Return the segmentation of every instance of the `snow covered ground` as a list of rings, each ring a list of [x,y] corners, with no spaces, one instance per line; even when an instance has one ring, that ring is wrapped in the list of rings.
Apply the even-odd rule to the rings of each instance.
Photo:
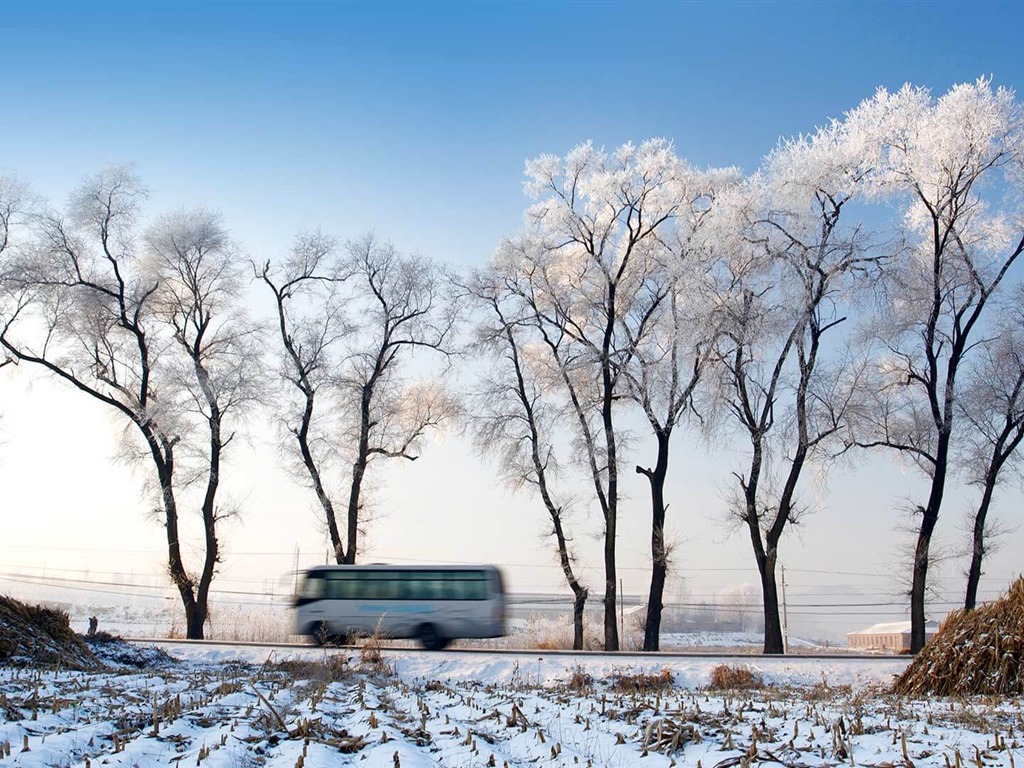
[[[0,764],[24,766],[174,766],[316,768],[343,765],[392,768],[430,766],[704,766],[708,768],[768,764],[799,766],[1011,766],[1024,763],[1022,704],[1016,700],[904,700],[881,692],[907,660],[765,658],[746,664],[767,686],[746,692],[717,693],[706,690],[713,668],[737,659],[666,659],[620,656],[388,651],[378,660],[369,652],[167,645],[178,660],[136,669],[100,674],[0,669],[0,748],[9,751]]]

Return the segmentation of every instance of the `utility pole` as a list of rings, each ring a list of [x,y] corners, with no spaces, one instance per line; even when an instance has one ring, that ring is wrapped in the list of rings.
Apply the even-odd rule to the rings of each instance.
[[[781,569],[782,610],[783,648],[784,654],[788,654],[788,614],[786,600],[786,591],[785,568],[782,564]]]
[[[625,626],[624,623],[624,604],[623,581],[620,577],[619,593],[620,607],[620,629],[619,633],[620,637],[620,650],[623,642]]]

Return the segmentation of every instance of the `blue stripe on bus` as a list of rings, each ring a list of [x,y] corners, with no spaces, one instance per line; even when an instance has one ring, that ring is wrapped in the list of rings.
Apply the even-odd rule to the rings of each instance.
[[[387,605],[361,605],[357,608],[359,613],[371,613],[375,614],[394,613],[422,613],[436,612],[436,608],[423,605],[396,604],[390,603]]]

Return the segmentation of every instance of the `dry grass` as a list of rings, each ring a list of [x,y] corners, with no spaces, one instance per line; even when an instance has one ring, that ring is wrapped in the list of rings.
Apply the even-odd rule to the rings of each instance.
[[[575,693],[588,693],[593,690],[594,678],[583,668],[581,664],[577,664],[572,670],[565,684],[566,689]]]
[[[295,641],[293,611],[274,606],[273,610],[232,605],[219,605],[213,604],[211,609],[207,632],[208,639],[264,643],[281,643]]]
[[[817,703],[831,701],[843,697],[849,697],[853,695],[853,689],[851,685],[847,684],[836,685],[830,684],[823,678],[822,682],[816,683],[806,688],[802,689],[801,694],[804,700],[811,703]]]
[[[207,640],[216,640],[261,643],[282,643],[295,642],[293,612],[279,605],[271,603],[261,607],[241,606],[211,602],[208,619],[204,631]],[[183,639],[187,634],[180,606],[176,606],[170,615],[166,637],[172,639]]]
[[[383,629],[383,620],[379,620],[373,634],[365,638],[360,648],[360,663],[363,668],[378,674],[393,674],[393,669],[391,665],[382,654],[382,650],[384,643],[389,637]]]
[[[672,690],[673,676],[669,668],[665,668],[658,674],[638,673],[633,674],[617,673],[612,677],[612,686],[616,692],[629,694],[636,693],[651,693]]]
[[[535,650],[572,650],[574,634],[571,615],[555,617],[533,615],[527,618],[524,627],[505,638],[498,646],[512,649]],[[604,650],[603,626],[599,617],[588,614],[584,626],[583,650]],[[626,629],[620,636],[620,647],[622,651],[639,650],[643,643],[643,627],[631,626],[627,623]]]
[[[950,614],[932,639],[896,681],[892,692],[904,695],[966,696],[983,694],[1024,695],[1024,578],[1018,578],[1001,598],[969,612],[960,610]]]
[[[710,690],[728,691],[764,689],[765,685],[763,679],[760,674],[745,666],[721,664],[712,669],[709,685]]]
[[[65,611],[38,605],[28,605],[7,596],[0,596],[0,663],[31,663],[62,666],[75,669],[88,669],[101,665],[80,637],[70,628],[69,617]]]
[[[572,650],[574,633],[571,617],[566,616],[554,618],[534,615],[527,618],[524,628],[507,638],[509,647],[514,648],[544,650]],[[598,626],[589,619],[584,626],[584,650],[600,650],[603,642],[597,632]]]
[[[345,654],[339,653],[326,654],[322,660],[286,660],[274,664],[269,668],[283,673],[290,678],[325,683],[340,682],[352,678],[352,672]]]

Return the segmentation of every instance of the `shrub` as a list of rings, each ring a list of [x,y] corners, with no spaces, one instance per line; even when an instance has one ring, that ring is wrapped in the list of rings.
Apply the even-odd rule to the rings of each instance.
[[[374,633],[365,639],[360,649],[360,659],[361,665],[376,673],[391,674],[393,670],[382,654],[383,641],[388,637],[383,628],[382,618],[377,624]]]
[[[763,679],[760,674],[745,666],[721,664],[713,668],[710,679],[710,689],[715,690],[745,690],[760,689],[765,687]]]
[[[569,690],[577,693],[588,692],[592,690],[594,679],[579,663],[571,670],[571,674],[566,682],[566,686]]]
[[[620,693],[650,693],[671,690],[673,682],[673,676],[669,668],[665,668],[658,674],[639,673],[631,674],[619,673],[613,674],[612,682],[614,689]]]

